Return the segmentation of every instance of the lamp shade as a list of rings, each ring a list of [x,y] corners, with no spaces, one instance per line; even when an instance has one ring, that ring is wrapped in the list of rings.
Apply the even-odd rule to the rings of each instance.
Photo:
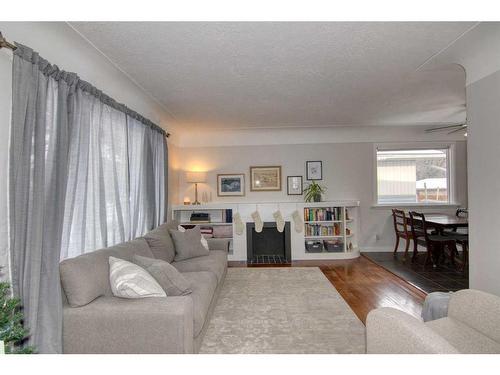
[[[206,182],[207,177],[207,173],[205,172],[186,172],[186,182],[191,183],[201,183]]]

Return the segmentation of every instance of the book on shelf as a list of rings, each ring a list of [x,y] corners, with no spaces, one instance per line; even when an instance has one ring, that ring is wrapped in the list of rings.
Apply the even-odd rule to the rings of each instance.
[[[305,236],[341,236],[342,234],[341,227],[341,223],[333,223],[333,225],[316,224],[312,224],[306,223],[305,226]]]
[[[317,208],[305,207],[304,210],[304,217],[305,221],[333,221],[342,220],[342,213],[343,207],[327,207]]]
[[[232,223],[233,219],[232,218],[232,209],[226,209],[225,212],[225,222],[228,223]]]
[[[193,222],[202,223],[200,222],[206,223],[210,222],[210,214],[208,213],[197,213],[193,212],[190,217],[190,221]]]

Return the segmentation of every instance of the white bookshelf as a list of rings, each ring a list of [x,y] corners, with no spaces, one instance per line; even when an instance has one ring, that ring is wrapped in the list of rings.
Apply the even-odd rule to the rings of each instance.
[[[358,231],[357,220],[357,209],[360,202],[346,202],[333,201],[325,202],[305,203],[303,208],[304,222],[304,257],[311,259],[339,259],[354,258],[359,256],[359,252],[356,235]]]

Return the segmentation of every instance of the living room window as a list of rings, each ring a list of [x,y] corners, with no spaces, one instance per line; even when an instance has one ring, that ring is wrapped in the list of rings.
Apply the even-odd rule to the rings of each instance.
[[[380,147],[376,147],[376,177],[377,205],[409,205],[416,204],[420,205],[447,204],[452,202],[452,190],[450,174],[450,146],[446,147],[426,148],[409,148],[389,149]]]

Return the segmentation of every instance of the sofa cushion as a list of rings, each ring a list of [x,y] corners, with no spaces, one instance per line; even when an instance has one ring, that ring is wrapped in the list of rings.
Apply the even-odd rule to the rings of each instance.
[[[134,255],[139,255],[149,257],[154,257],[145,239],[140,238],[107,248],[84,254],[77,257],[64,260],[60,264],[60,273],[62,286],[70,306],[75,307],[86,305],[101,295],[113,296],[109,280],[109,268],[108,259],[111,256],[126,260],[131,261]]]
[[[193,291],[191,295],[193,302],[194,329],[193,331],[194,337],[197,337],[200,333],[204,325],[211,302],[214,296],[217,285],[217,280],[213,272],[203,271],[201,272],[189,272],[183,273],[184,277],[190,282]]]
[[[172,265],[182,272],[210,271],[214,273],[217,279],[217,283],[221,282],[224,274],[227,267],[227,252],[218,250],[211,250],[208,255],[200,257],[193,258],[185,260],[173,262]]]
[[[161,225],[143,236],[148,243],[156,259],[161,259],[170,263],[172,262],[175,256],[175,247],[168,229],[176,229],[178,225],[178,221],[173,221]]]
[[[182,274],[174,267],[169,263],[163,260],[159,259],[148,258],[140,256],[134,256],[134,262],[145,269],[161,286],[168,296],[178,296],[190,294],[192,292],[190,284]]]
[[[179,261],[196,257],[203,256],[207,255],[210,251],[201,244],[201,233],[199,226],[184,232],[177,230],[170,229],[169,231],[172,237],[175,247],[176,254],[174,260]]]
[[[82,307],[74,308],[67,306],[63,307],[63,352],[77,354],[102,354],[111,353],[116,354],[193,353],[193,302],[190,296],[160,298],[126,299],[109,296],[103,296]]]
[[[138,265],[115,257],[109,257],[109,263],[110,269],[109,276],[112,293],[116,297],[132,299],[154,297],[167,297],[166,293],[152,275]]]
[[[426,325],[441,336],[453,346],[461,353],[468,354],[491,353],[500,353],[500,343],[496,342],[472,328],[452,318],[447,317],[431,321],[425,323]]]
[[[210,250],[222,250],[226,252],[228,252],[230,247],[230,239],[218,238],[208,238],[207,241]]]

